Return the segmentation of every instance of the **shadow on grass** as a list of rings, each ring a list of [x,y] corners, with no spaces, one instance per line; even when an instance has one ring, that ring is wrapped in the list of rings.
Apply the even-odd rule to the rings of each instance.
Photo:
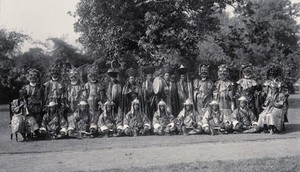
[[[287,124],[289,123],[285,124],[286,129],[284,133],[284,134],[289,133],[300,132],[300,124]]]

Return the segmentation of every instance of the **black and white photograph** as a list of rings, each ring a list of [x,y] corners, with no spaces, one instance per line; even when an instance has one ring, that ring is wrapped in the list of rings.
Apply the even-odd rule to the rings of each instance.
[[[110,172],[247,172],[300,172],[300,0],[0,0],[0,172],[54,172],[58,171],[83,172],[101,171]]]

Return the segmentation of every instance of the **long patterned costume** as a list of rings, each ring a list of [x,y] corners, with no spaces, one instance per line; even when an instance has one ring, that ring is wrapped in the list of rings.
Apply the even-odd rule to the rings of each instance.
[[[212,100],[213,96],[212,91],[213,86],[213,82],[209,79],[208,80],[209,72],[209,67],[205,65],[204,65],[199,68],[199,73],[201,77],[200,79],[195,79],[193,84],[194,92],[194,100],[196,107],[196,109],[200,116],[203,116],[209,104]]]
[[[240,97],[242,96],[246,97],[248,104],[248,109],[252,111],[254,114],[258,115],[259,111],[258,108],[260,107],[255,107],[255,103],[256,97],[255,99],[255,94],[257,87],[257,82],[253,79],[252,78],[252,72],[253,74],[252,66],[250,65],[245,65],[243,66],[242,67],[242,78],[237,81],[238,88],[237,92],[237,96]]]
[[[184,102],[188,99],[191,99],[192,101],[193,93],[192,88],[192,84],[189,80],[187,74],[188,76],[188,69],[181,65],[178,71],[180,74],[180,78],[178,82],[177,83],[177,88],[179,104],[179,108],[182,109],[184,105],[183,106]]]
[[[122,116],[120,108],[117,109],[112,101],[107,101],[104,105],[103,109],[103,113],[100,115],[98,123],[98,132],[102,135],[106,135],[117,134],[117,136],[121,136],[121,135],[123,131],[122,119],[121,116]]]
[[[233,120],[232,121],[233,126],[233,130],[240,132],[244,132],[242,131],[249,132],[254,132],[258,131],[257,124],[257,119],[253,112],[249,109],[248,108],[248,99],[245,97],[243,96],[238,99],[240,102],[239,107],[233,111],[232,116]],[[252,130],[249,129],[253,128],[252,129]]]
[[[63,92],[63,87],[59,80],[60,74],[60,70],[55,66],[54,66],[50,69],[51,79],[51,80],[45,83],[44,84],[45,89],[44,92],[45,104],[49,104],[48,103],[53,101],[53,102],[57,103],[60,108],[61,104],[61,100]]]
[[[122,104],[121,108],[123,113],[123,119],[125,114],[130,111],[131,103],[133,100],[137,98],[140,102],[142,108],[143,102],[142,95],[142,91],[140,86],[136,80],[137,73],[138,72],[134,69],[131,68],[127,70],[127,73],[128,79],[123,88],[122,93]]]
[[[43,110],[43,97],[44,91],[43,87],[39,84],[39,79],[40,75],[38,70],[34,69],[30,69],[28,72],[27,79],[29,82],[29,84],[24,86],[23,89],[26,93],[27,108],[29,112],[30,115],[34,117],[37,121],[40,126],[42,118]]]
[[[153,91],[153,78],[154,68],[150,67],[144,69],[144,74],[146,75],[146,79],[142,84],[142,93],[143,103],[143,111],[148,117],[151,121],[153,119],[153,115],[156,109],[155,100],[155,95]]]
[[[38,131],[39,127],[37,123],[35,118],[31,115],[30,115],[28,110],[27,108],[27,104],[25,98],[25,94],[27,93],[23,90],[20,90],[20,98],[13,101],[12,103],[12,107],[11,107],[13,114],[11,122],[11,126],[12,132],[13,133],[19,132],[23,137],[25,141],[27,138],[26,134],[31,134],[37,131]]]
[[[173,70],[172,68],[167,66],[167,67],[164,68],[164,78],[163,78],[165,82],[163,94],[158,97],[158,98],[163,99],[166,103],[168,108],[170,108],[169,111],[176,117],[178,114],[180,110],[179,107],[179,101],[177,87],[175,82],[171,77],[172,74],[173,76]]]
[[[90,117],[88,105],[86,101],[80,101],[80,102],[77,106],[77,108],[73,114],[74,115],[68,116],[68,131],[74,131],[78,133],[78,138],[82,137],[81,136],[81,134],[87,134],[87,133],[89,129],[89,125]]]
[[[123,124],[124,126],[124,132],[127,136],[131,136],[144,135],[149,133],[151,128],[151,122],[146,115],[146,114],[143,113],[141,109],[141,105],[138,99],[136,99],[132,101],[131,110],[128,112],[124,118]],[[135,107],[136,105],[137,107],[137,108]]]
[[[183,134],[186,135],[200,134],[202,129],[202,120],[200,116],[196,110],[194,108],[193,101],[189,99],[187,99],[184,104],[184,106],[182,110],[177,117],[176,122],[176,126],[178,131]],[[191,106],[189,110],[187,106]]]
[[[284,117],[284,107],[286,103],[287,99],[286,95],[282,93],[279,91],[279,87],[277,82],[273,82],[270,84],[271,90],[271,95],[267,97],[267,98],[264,104],[265,109],[264,110],[259,116],[258,125],[260,127],[265,129],[263,130],[267,130],[270,129],[270,133],[272,134],[276,131],[280,131],[279,132],[283,131]]]
[[[67,133],[67,129],[68,125],[66,120],[60,111],[59,111],[57,103],[53,102],[50,102],[47,106],[47,112],[43,117],[41,126],[40,130],[43,134],[47,133],[53,138],[63,138]]]
[[[231,114],[232,112],[235,108],[235,104],[233,92],[234,83],[227,79],[229,74],[228,67],[225,65],[220,65],[219,67],[218,74],[219,80],[214,84],[213,93],[213,99],[217,101],[219,103],[219,107],[223,116],[224,116],[225,120],[231,121]]]
[[[175,117],[167,110],[166,103],[162,100],[158,103],[158,107],[157,110],[154,114],[153,118],[153,122],[152,122],[154,134],[161,135],[165,134],[163,133],[169,134],[173,133],[176,131],[175,122]]]
[[[217,101],[213,100],[209,105],[210,105],[207,109],[202,120],[202,125],[203,129],[206,134],[213,134],[211,135],[217,134],[217,130],[219,132],[227,132],[231,130],[232,129],[232,125],[230,120],[229,122],[228,119],[226,119],[224,114],[221,111],[219,107],[219,103]]]
[[[110,80],[108,84],[107,90],[106,92],[107,100],[112,101],[114,102],[114,106],[117,108],[121,108],[122,102],[122,86],[120,81],[118,80],[119,70],[112,68],[110,68],[107,72],[107,74],[110,78]]]
[[[90,116],[90,128],[91,132],[95,134],[97,130],[97,125],[99,118],[101,111],[100,113],[101,108],[100,108],[104,102],[104,94],[105,96],[104,88],[97,80],[97,75],[98,71],[96,67],[94,66],[90,68],[88,72],[88,83],[86,83],[84,87],[84,91],[83,96],[84,94],[84,100],[87,100],[89,106]]]

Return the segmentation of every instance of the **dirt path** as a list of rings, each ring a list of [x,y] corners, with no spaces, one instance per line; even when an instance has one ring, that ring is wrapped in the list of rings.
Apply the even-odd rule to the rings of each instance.
[[[276,157],[283,157],[296,155],[300,155],[300,138],[291,138],[289,139],[280,139],[265,141],[242,142],[236,143],[213,143],[191,144],[181,145],[177,146],[136,148],[119,148],[98,150],[78,151],[51,152],[45,153],[35,153],[13,154],[14,155],[5,154],[0,156],[0,171],[25,171],[24,169],[31,171],[60,171],[97,170],[117,168],[128,168],[133,166],[140,167],[145,167],[165,165],[184,162],[187,163],[198,161],[232,160],[238,160],[255,158]]]

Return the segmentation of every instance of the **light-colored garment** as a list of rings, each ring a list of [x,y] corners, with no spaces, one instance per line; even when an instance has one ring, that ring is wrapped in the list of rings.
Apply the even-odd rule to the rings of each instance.
[[[50,111],[43,116],[42,122],[40,130],[42,130],[46,131],[50,133],[57,134],[60,132],[64,132],[66,135],[68,125],[67,122],[63,116],[59,113],[57,109],[53,112],[50,112]]]
[[[22,134],[33,133],[34,131],[39,129],[38,123],[37,122],[35,118],[29,114],[26,114],[26,109],[25,111],[24,106],[19,106],[25,102],[18,99],[17,99],[12,102],[12,110],[14,115],[12,117],[11,123],[11,127],[12,133],[14,133],[18,132]],[[19,111],[16,110],[16,107],[19,107]]]
[[[211,80],[205,79],[207,80],[195,79],[194,82],[194,101],[196,105],[196,109],[200,116],[203,116],[209,104],[212,100],[212,92],[213,84]]]
[[[265,103],[266,107],[263,111],[259,116],[258,125],[259,127],[263,127],[264,125],[265,124],[269,126],[269,125],[273,125],[275,126],[277,130],[282,131],[283,127],[284,119],[284,106],[286,101],[286,97],[284,94],[280,93],[274,93],[276,94],[271,94],[267,99]]]

